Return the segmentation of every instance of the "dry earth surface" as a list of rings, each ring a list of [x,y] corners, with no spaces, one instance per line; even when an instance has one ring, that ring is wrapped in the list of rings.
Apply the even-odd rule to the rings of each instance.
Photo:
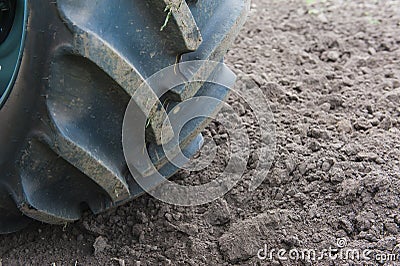
[[[226,59],[234,71],[242,76],[246,75],[256,82],[267,98],[275,119],[276,131],[276,155],[270,172],[260,187],[250,193],[246,178],[224,197],[208,205],[187,208],[167,205],[149,196],[144,196],[109,213],[98,215],[86,214],[81,221],[62,227],[35,223],[21,232],[0,237],[0,256],[3,265],[86,265],[90,264],[115,265],[187,265],[246,264],[307,265],[362,264],[363,258],[310,260],[306,257],[298,260],[269,259],[259,260],[256,252],[266,244],[269,249],[301,250],[306,248],[318,251],[336,247],[338,239],[349,248],[360,250],[370,250],[370,265],[382,262],[372,260],[376,254],[399,254],[400,250],[400,197],[400,1],[278,1],[254,0],[249,20]],[[208,181],[224,168],[229,152],[229,134],[221,124],[214,123],[204,132],[218,143],[218,155],[211,166],[204,170],[193,172],[182,171],[173,178],[177,183],[200,184]],[[251,112],[243,102],[231,100],[233,105],[246,123],[253,144],[257,143],[257,124],[251,118]],[[251,156],[245,176],[250,177],[257,164],[257,156]],[[400,264],[399,260],[388,265]]]

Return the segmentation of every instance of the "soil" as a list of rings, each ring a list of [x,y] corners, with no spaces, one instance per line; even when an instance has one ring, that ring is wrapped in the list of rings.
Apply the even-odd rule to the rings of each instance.
[[[311,1],[281,1],[253,0],[249,20],[226,58],[227,62],[236,73],[250,77],[262,89],[274,114],[276,129],[276,152],[272,167],[264,182],[254,191],[248,191],[245,179],[222,198],[212,203],[197,207],[181,207],[165,204],[149,196],[143,196],[111,212],[99,215],[85,214],[81,221],[63,227],[34,223],[29,228],[17,233],[0,237],[0,256],[3,265],[133,265],[178,264],[200,265],[235,264],[294,265],[381,264],[385,262],[382,255],[394,254],[398,256],[400,248],[400,162],[400,1]],[[173,178],[177,183],[198,184],[206,182],[224,168],[229,141],[226,130],[216,122],[205,133],[216,140],[218,153],[213,165],[204,170],[194,172],[182,171]],[[340,251],[333,251],[332,257],[314,260],[306,257],[295,259],[287,257],[290,250],[314,249],[318,252],[331,247],[370,251],[368,258],[342,257]],[[243,117],[251,117],[251,112],[246,104],[232,100],[235,107]],[[264,246],[268,251],[282,249],[289,252],[280,257],[275,253],[272,259],[258,256],[264,254]],[[253,140],[257,138],[257,125],[249,123],[247,127]],[[245,175],[252,175],[257,158],[252,156]],[[386,257],[388,265],[400,264],[400,258]]]

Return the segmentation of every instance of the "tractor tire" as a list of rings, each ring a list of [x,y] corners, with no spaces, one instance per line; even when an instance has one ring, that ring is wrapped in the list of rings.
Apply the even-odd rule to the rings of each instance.
[[[0,166],[0,233],[10,233],[22,229],[33,219],[52,224],[63,224],[80,219],[82,211],[89,209],[94,213],[99,213],[127,202],[143,193],[128,169],[122,146],[122,127],[125,111],[133,93],[132,88],[138,87],[147,78],[164,68],[179,62],[194,60],[206,60],[221,61],[245,20],[249,9],[249,0],[89,0],[0,0],[1,9],[0,58]],[[212,84],[199,84],[195,86],[185,86],[173,88],[162,99],[175,103],[200,95],[216,95],[223,100],[228,94],[228,90]],[[200,148],[202,139],[200,133],[210,120],[204,119],[193,124],[186,130],[190,133],[181,148],[186,155],[191,156]],[[159,136],[159,124],[151,122],[146,131],[146,141],[149,153],[157,152],[162,142]],[[150,155],[154,164],[165,177],[170,177],[179,169],[158,156]]]

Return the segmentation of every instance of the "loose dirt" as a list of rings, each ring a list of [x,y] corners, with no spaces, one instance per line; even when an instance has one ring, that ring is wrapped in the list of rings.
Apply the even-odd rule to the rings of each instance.
[[[187,208],[168,205],[148,196],[144,196],[109,213],[98,215],[86,214],[81,221],[63,227],[34,223],[22,232],[0,237],[0,257],[3,265],[156,265],[173,264],[190,265],[245,264],[286,265],[328,265],[339,264],[356,265],[365,262],[376,264],[384,262],[381,255],[399,254],[400,250],[400,162],[400,1],[278,1],[254,0],[249,20],[226,58],[227,62],[237,74],[249,76],[262,89],[274,115],[276,130],[276,153],[271,170],[260,187],[250,193],[245,179],[224,197],[208,205]],[[229,132],[215,122],[204,133],[215,140],[219,148],[213,165],[204,170],[194,172],[182,171],[172,179],[178,183],[197,184],[207,182],[225,167],[229,150]],[[288,251],[310,249],[321,252],[325,249],[340,247],[358,251],[368,250],[371,260],[340,257],[340,250],[332,252],[333,257],[314,261],[307,257],[287,260],[274,254],[272,259],[259,259],[256,253],[266,245],[267,251],[282,249]],[[246,104],[232,100],[233,105],[243,117],[250,119],[246,126],[253,140],[257,140],[257,126],[250,121],[251,112]],[[251,156],[245,176],[250,176],[257,162],[257,156]],[[399,260],[390,263],[400,264]]]

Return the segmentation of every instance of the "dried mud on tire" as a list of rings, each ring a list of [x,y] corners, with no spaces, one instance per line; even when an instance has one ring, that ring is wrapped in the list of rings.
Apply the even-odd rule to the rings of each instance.
[[[279,1],[254,0],[249,20],[226,58],[227,62],[235,72],[245,74],[252,78],[262,89],[274,114],[277,131],[277,152],[270,172],[263,183],[256,191],[248,192],[246,181],[241,182],[222,199],[204,206],[188,208],[166,205],[148,196],[144,196],[112,212],[95,216],[88,214],[79,222],[63,227],[34,223],[22,232],[0,237],[0,255],[3,265],[29,264],[36,265],[85,265],[89,264],[124,265],[184,264],[201,265],[231,264],[326,265],[334,263],[362,264],[362,260],[309,261],[300,259],[295,261],[261,260],[257,259],[257,251],[265,245],[277,249],[322,249],[336,246],[338,240],[344,240],[347,248],[371,251],[370,257],[374,259],[376,254],[399,254],[400,198],[400,117],[400,3],[396,1]],[[223,127],[214,122],[204,133],[219,143],[218,155],[212,167],[200,172],[181,172],[174,177],[173,181],[194,184],[206,182],[224,167],[229,141]],[[233,106],[246,118],[250,112],[243,103],[233,101]],[[249,119],[248,130],[256,135],[256,128]],[[251,175],[252,167],[249,163],[249,171],[244,175]],[[367,261],[373,265],[384,261]]]

